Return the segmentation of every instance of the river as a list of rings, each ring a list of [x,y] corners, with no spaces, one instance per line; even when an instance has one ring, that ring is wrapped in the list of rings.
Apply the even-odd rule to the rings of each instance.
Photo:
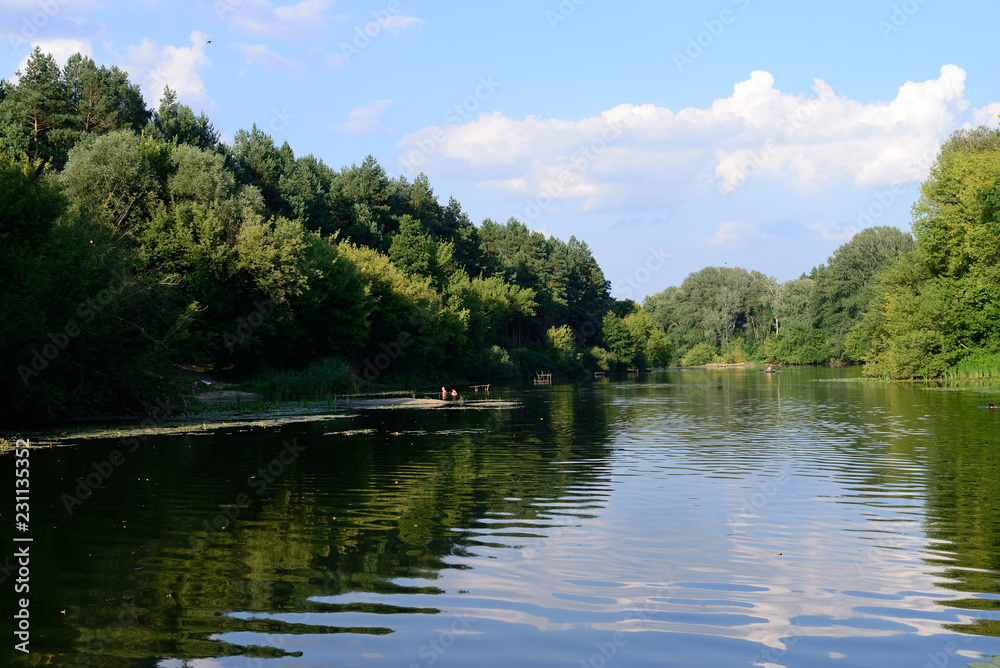
[[[982,408],[997,393],[857,381],[858,369],[801,368],[767,374],[751,369],[690,369],[538,387],[505,388],[491,396],[520,402],[511,409],[360,410],[321,420],[267,427],[239,425],[190,434],[155,436],[126,449],[118,439],[88,440],[31,451],[30,657],[5,640],[0,659],[15,665],[214,667],[275,666],[790,666],[963,666],[1000,655],[1000,412]],[[0,457],[4,489],[14,490],[14,455]],[[2,557],[12,554],[12,516],[4,512]],[[6,604],[0,629],[9,640],[12,606]],[[3,601],[12,601],[13,572],[5,577]]]

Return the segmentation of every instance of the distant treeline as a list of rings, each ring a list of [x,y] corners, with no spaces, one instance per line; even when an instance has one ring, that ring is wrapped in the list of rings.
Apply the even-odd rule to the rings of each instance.
[[[574,373],[668,363],[671,349],[664,334],[635,303],[615,303],[604,275],[584,241],[547,238],[517,221],[472,223],[455,199],[441,204],[425,176],[390,178],[372,157],[338,172],[311,155],[297,156],[256,127],[238,132],[227,146],[204,114],[196,115],[167,88],[157,109],[147,109],[138,89],[120,69],[101,67],[78,53],[63,68],[37,48],[14,83],[0,82],[0,360],[3,415],[9,422],[104,410],[145,409],[192,386],[183,368],[230,372],[237,379],[257,375],[261,387],[277,387],[291,376],[311,379],[309,387],[320,393],[358,392],[394,383],[529,376],[538,371]]]
[[[796,364],[863,361],[867,376],[900,379],[951,377],[1000,377],[1000,131],[981,128],[956,132],[945,142],[913,209],[913,237],[890,226],[864,229],[835,251],[828,261],[799,278],[781,283],[757,271],[713,266],[689,275],[682,284],[646,298],[643,305],[654,321],[664,329],[684,364],[754,360]]]

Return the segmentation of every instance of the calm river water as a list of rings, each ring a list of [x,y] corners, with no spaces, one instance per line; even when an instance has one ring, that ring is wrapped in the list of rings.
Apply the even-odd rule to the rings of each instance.
[[[520,408],[504,410],[371,410],[285,426],[224,428],[203,435],[151,437],[122,460],[90,496],[66,510],[67,495],[121,443],[98,439],[31,452],[31,656],[12,651],[13,574],[4,582],[1,663],[19,665],[213,667],[276,666],[623,666],[962,666],[1000,654],[1000,412],[982,408],[992,397],[984,392],[850,381],[858,369],[728,370],[693,369],[568,385],[506,390],[491,397],[520,400]],[[12,504],[4,502],[1,557],[11,555]],[[13,497],[13,455],[0,458],[5,497]]]

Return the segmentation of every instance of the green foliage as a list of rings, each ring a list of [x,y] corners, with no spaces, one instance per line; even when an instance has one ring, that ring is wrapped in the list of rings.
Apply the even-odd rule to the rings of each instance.
[[[474,365],[475,371],[470,377],[486,380],[500,380],[514,378],[517,372],[508,351],[497,345],[493,345],[480,351],[476,356]]]
[[[45,183],[39,175],[45,170],[41,160],[17,159],[10,156],[0,158],[0,231],[6,244],[26,244],[31,245],[43,243],[66,206],[66,199],[57,189]]]
[[[64,163],[66,150],[70,148],[71,138],[66,131],[70,122],[70,113],[66,88],[58,65],[53,56],[43,54],[37,46],[28,59],[24,71],[18,71],[18,83],[9,89],[0,107],[0,127],[4,132],[3,143],[12,149],[25,151],[32,160],[54,161],[58,164]]]
[[[134,249],[104,226],[64,212],[64,198],[53,184],[36,175],[37,163],[8,161],[0,165],[0,233],[12,230],[0,245],[0,277],[5,289],[0,295],[0,335],[3,365],[15,373],[4,374],[0,389],[11,415],[35,419],[50,418],[71,411],[95,410],[111,404],[139,411],[167,393],[173,377],[168,351],[185,337],[192,313],[171,301],[171,288],[147,272],[137,271]]]
[[[647,337],[644,348],[644,352],[648,365],[655,368],[659,368],[669,366],[673,360],[674,352],[673,344],[669,341],[663,331],[654,325],[646,330]]]
[[[175,92],[166,86],[159,107],[153,115],[152,123],[154,130],[163,141],[180,145],[187,145],[200,149],[213,149],[219,144],[219,135],[203,112],[196,117],[190,107],[179,103]]]
[[[667,366],[673,357],[673,347],[662,330],[641,307],[626,299],[605,315],[602,325],[602,338],[604,345],[614,361],[616,368],[630,369]]]
[[[582,363],[583,354],[578,352],[573,331],[567,324],[559,327],[552,327],[547,330],[544,344],[538,347],[554,364],[553,370],[567,375],[578,375],[584,371]]]
[[[772,361],[797,364],[825,363],[832,359],[861,360],[868,349],[867,341],[852,332],[875,294],[869,284],[890,261],[914,247],[912,237],[894,228],[880,227],[863,230],[836,250],[828,265],[814,268],[810,274],[780,284],[759,272],[727,267],[709,267],[689,275],[682,284],[646,298],[644,307],[653,321],[673,339],[682,355],[701,342],[723,351],[723,359],[734,362],[762,355]]]
[[[287,164],[285,159],[290,157],[290,148],[285,156],[274,144],[273,139],[253,124],[250,130],[241,130],[236,133],[231,151],[231,159],[234,165],[237,179],[241,183],[253,186],[261,193],[268,211],[275,213],[282,213],[284,208],[280,188],[280,181]]]
[[[953,380],[1000,380],[1000,352],[988,352],[977,350],[960,359],[955,365],[947,370],[946,377]]]
[[[360,166],[354,165],[350,168],[344,168],[331,183],[329,196],[332,219],[332,229],[326,230],[330,233],[338,232],[340,239],[384,251],[388,249],[389,235],[396,231],[396,224],[391,214],[390,199],[391,184],[383,169],[370,154]]]
[[[479,229],[479,234],[485,274],[502,277],[505,281],[534,290],[539,317],[569,324],[586,344],[583,323],[594,320],[602,316],[610,306],[609,285],[593,258],[588,246],[572,237],[568,243],[553,238],[547,239],[541,233],[530,231],[523,223],[511,218],[504,226],[487,219]],[[526,340],[522,333],[517,342],[522,346]]]
[[[785,364],[820,364],[830,361],[830,355],[823,332],[808,328],[796,323],[783,328],[780,333],[770,337],[764,341],[761,347],[761,353],[766,361]]]
[[[408,214],[402,217],[399,222],[399,231],[392,238],[388,254],[395,265],[403,271],[429,277],[437,275],[438,271],[437,247],[428,235],[423,232],[419,221]]]
[[[997,215],[1000,198],[1000,131],[982,129],[956,132],[943,146],[927,181],[922,185],[920,198],[913,208],[916,248],[881,274],[874,289],[877,295],[849,338],[857,348],[866,350],[866,374],[896,378],[924,378],[940,376],[969,350],[981,349],[991,352],[1000,348],[1000,219]]]
[[[708,364],[719,358],[713,348],[706,343],[702,342],[692,347],[685,355],[681,361],[684,366],[700,366]]]
[[[784,333],[790,333],[789,330],[795,330],[799,333],[790,338],[801,337],[801,332],[812,329],[813,321],[810,315],[810,300],[814,292],[815,279],[804,276],[784,282],[777,287],[771,309],[773,315],[775,335],[780,336]]]
[[[455,344],[461,341],[465,329],[461,314],[447,308],[441,294],[437,292],[429,278],[408,275],[395,266],[388,257],[371,248],[344,242],[339,245],[340,256],[355,266],[363,286],[363,305],[361,309],[368,323],[367,345],[356,353],[355,359],[359,364],[363,358],[382,353],[381,344],[389,345],[399,340],[401,333],[410,342],[397,359],[403,362],[411,361],[425,368],[436,368]]]
[[[613,312],[608,312],[604,318],[601,331],[604,347],[610,354],[615,362],[615,366],[627,369],[636,368],[645,360],[640,358],[641,342],[634,339],[630,330],[624,319]]]
[[[612,354],[600,347],[596,346],[592,346],[584,351],[582,363],[585,368],[590,371],[610,371],[615,364],[615,360]]]
[[[333,359],[319,359],[312,362],[302,372],[266,370],[255,376],[253,380],[246,384],[247,389],[275,401],[306,398],[320,400],[339,394],[346,394],[352,392],[351,374],[349,366],[342,361]]]
[[[934,377],[941,374],[957,356],[957,351],[946,343],[961,317],[956,305],[933,279],[929,267],[921,259],[918,250],[899,259],[883,272],[874,286],[878,297],[872,301],[852,337],[862,341],[867,349],[865,372],[868,376],[904,379]]]
[[[569,357],[573,357],[576,347],[574,337],[572,330],[568,325],[563,325],[559,327],[552,327],[547,331],[545,340],[551,356],[555,359]]]
[[[78,53],[69,57],[63,72],[63,80],[68,101],[69,128],[77,133],[76,140],[90,134],[103,134],[121,129],[141,132],[152,116],[146,108],[138,85],[129,83],[127,73],[114,66],[109,69],[103,66],[99,68],[92,59]]]
[[[51,161],[59,168],[65,163],[68,151],[79,141],[90,135],[107,133],[116,130],[141,131],[151,116],[146,109],[138,86],[129,83],[126,73],[116,67],[97,67],[93,60],[80,54],[71,55],[62,71],[52,56],[44,54],[36,46],[16,84],[4,87],[4,94],[0,100],[0,150],[24,151],[33,159]]]
[[[914,242],[910,235],[892,227],[874,227],[860,231],[847,243],[838,248],[825,266],[817,270],[809,306],[814,316],[814,327],[825,334],[827,347],[831,358],[841,360],[861,360],[849,355],[845,345],[845,338],[860,318],[874,294],[869,285],[878,272],[898,256],[914,249]]]
[[[653,318],[682,351],[698,343],[707,343],[711,348],[725,347],[737,336],[746,333],[757,345],[770,334],[772,322],[772,309],[776,287],[774,279],[756,271],[749,272],[742,268],[708,267],[688,276],[679,288],[672,288],[647,298],[645,303]]]
[[[91,136],[70,151],[66,168],[59,176],[63,190],[81,211],[94,216],[116,231],[128,231],[140,220],[146,217],[162,195],[164,182],[170,169],[170,147],[150,137],[136,135],[130,131],[123,130],[100,136]]]
[[[747,354],[743,347],[744,343],[742,339],[738,338],[732,341],[722,352],[722,359],[725,364],[741,364],[747,361]]]
[[[207,206],[225,201],[231,197],[236,189],[236,180],[234,175],[225,165],[225,160],[223,156],[201,150],[185,144],[176,147],[170,153],[170,174],[167,180],[167,193],[171,202],[186,201],[193,202]]]
[[[525,379],[534,378],[536,373],[554,372],[557,365],[555,361],[545,353],[537,350],[526,348],[517,348],[510,351],[510,358],[515,367],[518,376]]]

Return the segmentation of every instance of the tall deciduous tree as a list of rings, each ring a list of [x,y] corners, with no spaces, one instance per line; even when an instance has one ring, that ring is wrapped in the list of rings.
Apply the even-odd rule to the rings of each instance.
[[[939,375],[948,365],[961,356],[975,351],[1000,352],[1000,150],[1000,131],[980,128],[956,132],[945,142],[927,180],[922,185],[920,198],[913,208],[917,249],[895,264],[878,285],[877,295],[854,337],[868,347],[866,371],[870,374],[904,378]]]
[[[914,241],[910,235],[893,227],[883,226],[865,229],[853,236],[851,240],[836,249],[826,265],[817,271],[810,302],[810,307],[815,319],[814,326],[824,334],[831,356],[836,359],[852,359],[845,349],[845,337],[859,320],[873,295],[870,284],[875,275],[898,256],[914,249]]]
[[[127,129],[98,137],[92,135],[71,150],[66,168],[59,177],[67,194],[78,206],[89,208],[116,231],[129,230],[148,213],[162,195],[170,168],[170,146],[148,136],[137,136]]]

